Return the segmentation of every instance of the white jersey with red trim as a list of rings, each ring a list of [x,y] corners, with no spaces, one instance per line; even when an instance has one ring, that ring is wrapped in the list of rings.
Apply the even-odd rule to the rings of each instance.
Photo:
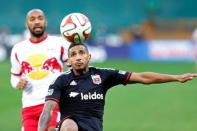
[[[16,86],[20,79],[25,79],[29,82],[28,83],[26,87],[23,91],[22,101],[23,107],[27,107],[37,105],[43,103],[44,103],[48,88],[51,83],[60,75],[63,70],[63,61],[66,61],[67,57],[67,51],[69,44],[64,40],[61,37],[51,36],[46,35],[43,39],[37,42],[33,42],[31,39],[20,42],[15,45],[12,50],[11,57],[11,83],[13,87],[17,87]]]

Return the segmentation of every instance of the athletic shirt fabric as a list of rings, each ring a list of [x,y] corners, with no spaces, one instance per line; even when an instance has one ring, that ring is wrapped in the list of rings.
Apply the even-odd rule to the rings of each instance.
[[[46,96],[46,101],[49,100],[53,100],[58,102],[60,107],[61,119],[61,120],[67,117],[77,116],[81,116],[86,118],[89,117],[95,117],[99,119],[101,123],[103,119],[103,115],[105,100],[105,96],[107,91],[112,87],[121,84],[127,84],[128,81],[132,73],[128,72],[119,70],[111,69],[104,69],[92,67],[89,67],[89,71],[85,74],[81,76],[75,76],[72,71],[72,69],[69,71],[64,73],[60,76],[57,79],[49,88],[47,98]]]
[[[18,43],[13,47],[11,55],[11,76],[14,80],[18,82],[21,78],[25,79],[29,82],[28,83],[26,87],[23,91],[22,98],[22,104],[23,108],[33,106],[44,103],[47,92],[48,89],[50,84],[55,81],[55,80],[63,71],[63,62],[66,61],[67,57],[67,51],[69,44],[64,40],[59,37],[46,35],[43,39],[37,42],[33,42],[31,39],[28,39]]]

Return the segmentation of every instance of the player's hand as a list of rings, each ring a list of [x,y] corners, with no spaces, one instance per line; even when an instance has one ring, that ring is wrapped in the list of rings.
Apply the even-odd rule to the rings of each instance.
[[[28,82],[28,81],[24,79],[20,79],[20,80],[17,85],[16,88],[22,90],[25,88]]]
[[[186,74],[178,75],[178,81],[182,83],[186,82],[193,79],[195,77],[197,77],[197,74],[194,74],[188,73]]]

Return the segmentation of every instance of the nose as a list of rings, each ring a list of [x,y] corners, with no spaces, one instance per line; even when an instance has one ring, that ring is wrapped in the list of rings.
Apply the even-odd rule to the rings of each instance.
[[[83,59],[80,58],[76,58],[76,61],[79,62]]]
[[[77,53],[76,60],[77,61],[81,61],[82,60],[82,56],[78,54]]]
[[[35,19],[35,24],[39,24],[40,22],[40,20],[39,19]]]

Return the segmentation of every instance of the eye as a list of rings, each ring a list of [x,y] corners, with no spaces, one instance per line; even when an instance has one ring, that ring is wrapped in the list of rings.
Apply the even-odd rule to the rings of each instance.
[[[70,57],[72,57],[76,56],[76,53],[75,52],[71,52],[70,55]]]
[[[44,17],[43,16],[39,16],[38,19],[40,20],[44,20]]]
[[[35,19],[35,17],[31,17],[30,16],[29,21],[34,21]]]
[[[81,50],[80,49],[79,54],[83,55],[84,53],[85,55],[85,51]]]

